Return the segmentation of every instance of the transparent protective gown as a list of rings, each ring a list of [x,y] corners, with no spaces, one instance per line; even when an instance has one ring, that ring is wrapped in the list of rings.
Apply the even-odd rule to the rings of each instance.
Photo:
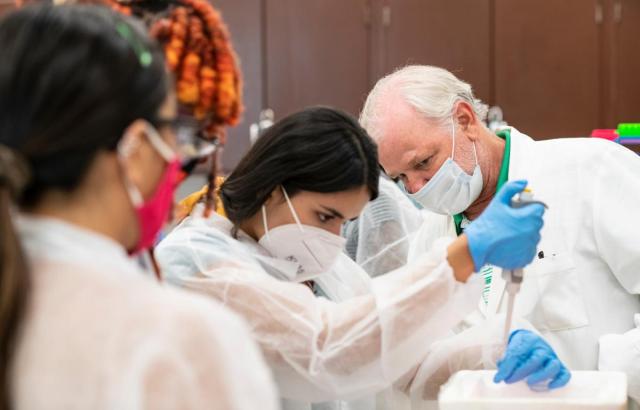
[[[411,240],[422,224],[423,220],[422,213],[401,190],[398,186],[386,177],[381,176],[379,184],[379,197],[369,202],[357,219],[346,223],[343,230],[343,236],[347,237],[346,250],[347,254],[371,276],[375,277],[406,265]]]
[[[31,265],[32,287],[29,310],[15,357],[11,365],[14,409],[271,409],[280,408],[273,378],[241,318],[211,300],[161,286],[134,265],[120,245],[105,237],[53,219],[19,218],[19,231]]]
[[[243,316],[248,323],[274,373],[282,397],[308,403],[339,399],[360,398],[383,390],[404,376],[408,381],[427,353],[431,343],[448,334],[451,328],[476,307],[482,285],[479,277],[466,284],[456,282],[446,258],[446,247],[450,240],[441,241],[411,266],[394,271],[371,281],[370,291],[338,303],[315,295],[307,285],[284,281],[274,270],[270,255],[251,238],[240,231],[236,240],[231,235],[231,222],[215,214],[205,220],[197,208],[193,215],[184,220],[156,249],[156,256],[164,272],[178,285],[209,295]],[[348,269],[337,274],[349,277],[353,271]]]

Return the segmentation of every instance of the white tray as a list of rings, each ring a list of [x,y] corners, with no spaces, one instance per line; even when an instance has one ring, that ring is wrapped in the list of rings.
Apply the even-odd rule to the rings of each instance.
[[[626,410],[627,396],[627,379],[626,374],[619,372],[573,371],[571,380],[565,387],[545,392],[535,392],[530,390],[525,382],[508,385],[504,383],[496,384],[492,381],[496,370],[485,370],[481,371],[461,371],[454,374],[448,382],[441,388],[439,396],[439,410],[483,410],[487,409],[496,410],[516,409],[527,410],[576,409],[603,410]]]

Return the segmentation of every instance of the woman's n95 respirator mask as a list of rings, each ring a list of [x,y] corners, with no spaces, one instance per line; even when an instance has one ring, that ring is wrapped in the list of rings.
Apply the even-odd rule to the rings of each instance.
[[[257,242],[275,258],[297,265],[296,269],[290,270],[292,273],[288,279],[297,282],[303,282],[314,278],[329,270],[343,251],[346,239],[325,230],[311,226],[301,224],[285,189],[281,187],[288,206],[294,218],[296,224],[286,224],[268,230],[266,210],[263,205],[262,210],[263,222],[265,233]]]

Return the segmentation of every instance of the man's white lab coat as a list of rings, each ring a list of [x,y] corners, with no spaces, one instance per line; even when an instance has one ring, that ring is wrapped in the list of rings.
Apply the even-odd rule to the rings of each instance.
[[[640,311],[640,176],[640,158],[630,150],[609,141],[582,138],[536,141],[512,128],[509,180],[526,179],[536,198],[548,204],[538,256],[525,270],[524,282],[516,301],[515,317],[529,322],[553,347],[570,369],[599,369],[628,371],[629,395],[640,400],[640,330],[635,330],[634,315]],[[456,235],[453,217],[429,213],[413,245],[411,257],[427,250],[436,238]],[[466,320],[466,325],[479,324],[484,317],[503,312],[506,308],[505,284],[499,268],[495,268],[487,305],[481,302],[478,311]]]

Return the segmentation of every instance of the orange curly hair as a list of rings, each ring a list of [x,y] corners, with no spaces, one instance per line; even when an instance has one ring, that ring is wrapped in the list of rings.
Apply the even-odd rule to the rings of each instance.
[[[141,18],[148,24],[151,37],[155,38],[164,49],[167,67],[176,76],[177,97],[183,111],[199,120],[202,125],[202,135],[209,140],[215,140],[223,146],[226,141],[225,127],[237,125],[243,112],[242,95],[242,80],[238,57],[232,46],[228,29],[224,23],[219,12],[206,0],[84,0],[88,2],[104,4],[126,15],[133,15]],[[216,181],[217,155],[213,154],[211,160],[211,171],[208,177],[208,188],[205,192],[206,216],[213,210],[221,209],[216,193]]]
[[[150,35],[158,41],[164,49],[168,69],[175,74],[178,100],[181,104],[181,109],[201,121],[203,134],[207,139],[216,140],[223,145],[226,140],[225,127],[237,125],[243,112],[242,95],[242,80],[238,58],[231,44],[229,31],[218,12],[208,0],[88,0],[87,2],[104,4],[123,14],[141,17],[148,24]]]

